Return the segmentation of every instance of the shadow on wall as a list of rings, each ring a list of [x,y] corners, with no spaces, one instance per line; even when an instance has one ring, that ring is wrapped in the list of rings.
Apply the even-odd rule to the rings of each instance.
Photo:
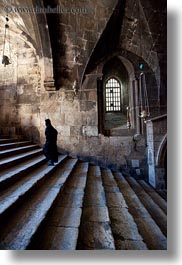
[[[40,142],[40,134],[39,129],[35,126],[30,126],[32,127],[26,126],[22,128],[22,133],[26,138],[26,139],[31,141],[31,142],[39,144]]]

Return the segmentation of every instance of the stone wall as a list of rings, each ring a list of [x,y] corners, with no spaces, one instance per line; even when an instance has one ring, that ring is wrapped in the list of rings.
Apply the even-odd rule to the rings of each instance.
[[[54,127],[58,130],[58,142],[59,150],[68,153],[72,156],[77,156],[83,159],[88,159],[97,163],[98,162],[104,165],[109,165],[113,167],[118,167],[126,166],[126,161],[125,156],[129,155],[131,151],[132,137],[108,137],[98,134],[98,120],[97,113],[96,90],[84,91],[83,95],[75,96],[73,91],[63,90],[64,89],[58,91],[41,93],[41,106],[40,110],[41,114],[41,128],[40,126],[41,141],[42,145],[45,140],[44,132],[45,130],[45,126],[44,121],[46,117],[50,118]],[[82,97],[82,99],[78,98]]]
[[[39,127],[40,122],[38,116],[40,112],[40,101],[41,79],[41,71],[39,63],[39,59],[34,48],[28,45],[27,43],[20,39],[16,39],[16,43],[15,38],[11,39],[17,44],[13,45],[12,54],[12,63],[5,67],[1,63],[0,68],[1,75],[0,88],[0,93],[1,97],[0,104],[1,116],[0,120],[1,124],[1,127],[9,128],[10,135],[11,133],[11,127],[15,127],[17,133],[22,133],[27,135],[27,137],[31,139],[31,134],[30,130],[36,130],[37,126]],[[35,141],[39,141],[38,132],[37,132]]]
[[[22,11],[20,12],[16,12],[16,8],[33,8],[33,4],[31,0],[21,1],[9,1],[9,8],[12,8],[8,15],[9,21],[7,22],[5,14],[0,15],[0,53],[3,54],[4,46],[4,34],[5,24],[7,24],[8,22],[9,30],[5,44],[5,55],[11,57],[10,64],[5,67],[4,65],[0,63],[0,114],[1,112],[0,121],[1,133],[12,136],[15,135],[25,135],[27,139],[40,143],[40,102],[41,89],[43,91],[54,84],[53,79],[53,71],[51,50],[49,41],[48,28],[46,21],[45,14],[40,14],[36,17],[36,13]],[[2,11],[6,5],[6,1],[1,1],[0,6]],[[36,4],[41,3],[38,0]]]

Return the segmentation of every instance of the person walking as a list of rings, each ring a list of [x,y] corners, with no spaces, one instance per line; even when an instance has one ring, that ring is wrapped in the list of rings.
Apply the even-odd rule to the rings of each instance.
[[[56,129],[52,126],[50,119],[46,119],[45,122],[46,127],[45,131],[46,141],[43,150],[45,156],[48,163],[48,166],[54,166],[54,163],[57,163],[58,161],[57,141],[57,137],[58,133]]]

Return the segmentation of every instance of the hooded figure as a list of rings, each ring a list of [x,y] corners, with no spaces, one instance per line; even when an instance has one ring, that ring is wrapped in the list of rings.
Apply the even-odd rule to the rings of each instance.
[[[46,119],[45,122],[46,128],[45,130],[46,142],[43,149],[45,155],[49,166],[52,166],[55,165],[53,164],[58,162],[57,142],[57,136],[58,132],[57,131],[52,125],[50,120],[48,119]]]

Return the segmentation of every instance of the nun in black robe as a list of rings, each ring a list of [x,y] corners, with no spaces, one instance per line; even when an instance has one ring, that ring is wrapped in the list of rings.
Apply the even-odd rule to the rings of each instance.
[[[53,164],[58,162],[58,158],[57,143],[57,136],[58,132],[57,131],[52,125],[50,119],[46,119],[45,122],[46,128],[45,130],[46,142],[44,146],[43,151],[49,166],[52,166],[55,165]]]

